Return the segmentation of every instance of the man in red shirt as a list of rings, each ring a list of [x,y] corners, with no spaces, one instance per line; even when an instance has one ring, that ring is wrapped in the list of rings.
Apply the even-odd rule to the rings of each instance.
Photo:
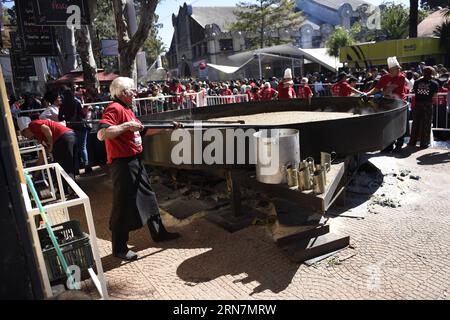
[[[232,95],[233,97],[233,93],[227,84],[225,84],[224,83],[223,88],[220,93],[220,96],[229,97],[231,98],[224,99],[226,100],[224,101],[226,104],[230,104],[233,103],[233,99],[231,97]]]
[[[308,84],[309,80],[305,77],[301,79],[301,84],[298,91],[298,98],[303,99],[308,99],[308,103],[311,104],[312,96],[313,98],[313,93],[311,89]]]
[[[18,119],[18,124],[21,134],[28,139],[35,139],[42,143],[48,152],[53,154],[55,162],[59,163],[66,173],[74,179],[78,172],[78,153],[77,140],[74,131],[66,127],[60,123],[49,120],[37,120],[31,121],[30,117],[22,117]],[[39,161],[38,165],[43,164],[43,157]]]
[[[139,255],[128,249],[127,245],[129,232],[147,225],[151,236],[155,242],[159,242],[179,238],[179,233],[169,233],[163,225],[160,215],[156,196],[151,187],[147,173],[141,159],[141,154],[143,150],[140,131],[145,128],[132,112],[132,105],[136,92],[133,79],[123,77],[119,77],[112,82],[110,89],[114,102],[107,107],[99,124],[99,130],[97,136],[100,141],[105,141],[108,160],[113,186],[113,201],[110,222],[110,228],[112,232],[112,247],[113,255],[124,260],[136,260]],[[174,128],[179,128],[178,124],[174,122]]]
[[[169,100],[172,109],[180,109],[182,105],[183,99],[182,92],[183,94],[183,88],[179,80],[178,79],[174,79],[170,85],[169,87],[170,95],[174,97]]]
[[[289,68],[285,70],[283,81],[280,82],[278,86],[278,90],[279,96],[278,95],[279,100],[285,100],[294,99],[296,98],[296,94],[294,88],[293,89],[292,70]]]
[[[260,96],[262,101],[267,101],[276,100],[276,99],[278,96],[278,92],[274,89],[272,88],[270,83],[268,82],[267,81],[264,85],[263,89],[260,92]]]
[[[375,87],[366,94],[371,95],[378,93],[382,91],[385,98],[404,100],[406,100],[406,89],[407,85],[406,80],[406,76],[402,73],[400,65],[396,57],[389,57],[387,60],[389,69],[389,73],[382,76]],[[407,132],[395,142],[395,149],[394,147],[394,143],[392,144],[386,149],[384,151],[388,152],[392,151],[396,152],[400,152],[403,146]],[[409,127],[409,123],[407,123],[407,128]]]
[[[354,93],[358,94],[363,95],[364,93],[351,86],[347,81],[348,75],[344,72],[343,72],[338,75],[337,83],[336,84],[332,86],[331,90],[334,97],[346,97],[350,96]]]

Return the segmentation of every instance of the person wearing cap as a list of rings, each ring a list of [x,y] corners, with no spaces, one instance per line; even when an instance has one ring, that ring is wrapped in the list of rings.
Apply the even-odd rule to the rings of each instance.
[[[139,255],[128,249],[127,244],[130,231],[139,229],[147,225],[152,239],[156,242],[171,240],[179,237],[179,233],[171,233],[166,230],[161,219],[157,199],[151,187],[148,175],[142,161],[142,154],[143,150],[141,132],[145,128],[132,111],[133,101],[137,92],[132,78],[118,77],[111,83],[110,90],[113,101],[106,109],[99,124],[98,139],[105,142],[113,189],[113,198],[110,222],[110,229],[112,233],[112,252],[114,256],[124,260],[136,260]],[[177,123],[173,123],[175,129],[181,126]]]
[[[434,71],[433,68],[426,66],[423,70],[423,74],[424,76],[415,82],[413,90],[415,94],[416,102],[413,111],[413,121],[410,141],[407,145],[415,147],[418,141],[420,141],[420,148],[428,148],[430,143],[433,102],[433,98],[435,98],[439,90],[439,85],[433,78]]]
[[[354,93],[361,95],[365,95],[366,94],[362,92],[351,86],[347,81],[348,75],[344,72],[343,72],[339,74],[337,79],[337,83],[332,86],[331,90],[334,97],[346,97],[350,96]]]
[[[278,98],[280,99],[278,100],[284,100],[295,99],[296,97],[296,93],[293,87],[293,85],[292,70],[289,68],[285,70],[283,81],[280,82],[277,90],[279,94]]]
[[[58,122],[47,120],[32,120],[28,117],[22,117],[18,119],[18,124],[21,135],[29,139],[36,139],[45,147],[48,153],[52,153],[55,162],[59,163],[66,173],[67,173],[73,180],[78,173],[78,151],[76,133],[71,129]],[[39,164],[42,164],[42,158]]]
[[[401,67],[396,57],[389,57],[387,60],[389,70],[388,74],[382,76],[375,87],[366,94],[369,95],[374,95],[382,92],[384,97],[392,99],[406,100],[407,84],[405,75],[401,72]],[[403,136],[398,139],[384,150],[382,151],[388,152],[392,151],[397,152],[401,151],[406,136],[406,132]],[[407,123],[407,128],[409,125]]]
[[[389,73],[382,76],[376,86],[368,95],[375,94],[382,91],[385,98],[397,99],[404,100],[406,99],[405,90],[406,83],[406,79],[405,75],[401,72],[401,67],[396,57],[388,57],[388,63]]]
[[[298,91],[298,98],[303,99],[307,99],[309,104],[311,104],[311,100],[313,96],[313,93],[311,89],[308,84],[309,81],[308,78],[304,77],[305,78],[302,78]]]
[[[263,88],[260,92],[261,100],[263,101],[267,101],[276,100],[278,96],[278,92],[274,89],[272,87],[270,83],[269,82],[265,82],[267,83],[264,83]]]

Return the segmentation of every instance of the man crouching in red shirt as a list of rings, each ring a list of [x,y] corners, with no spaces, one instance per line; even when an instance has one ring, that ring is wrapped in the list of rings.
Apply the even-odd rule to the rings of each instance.
[[[313,93],[311,89],[308,84],[309,80],[305,77],[301,79],[301,84],[298,91],[298,98],[303,99],[308,99],[308,103],[311,104],[312,96],[313,98]]]
[[[114,256],[124,260],[136,260],[139,255],[128,249],[127,244],[130,231],[139,229],[146,225],[148,226],[152,239],[157,242],[175,239],[179,237],[179,233],[169,233],[165,228],[162,222],[156,197],[151,187],[147,173],[141,159],[143,149],[140,131],[145,129],[132,110],[132,104],[136,94],[136,90],[132,78],[119,77],[112,82],[110,90],[114,102],[107,107],[100,122],[97,136],[100,141],[105,141],[108,161],[113,185],[113,200],[110,221],[110,229],[112,233],[112,251]],[[174,123],[174,128],[178,128],[178,124]]]
[[[339,74],[337,79],[337,83],[332,86],[331,90],[334,97],[346,97],[350,96],[355,93],[355,94],[364,95],[364,93],[351,86],[347,81],[348,75],[344,72],[343,72]]]
[[[402,100],[406,100],[406,90],[407,86],[406,81],[406,76],[403,74],[401,66],[398,61],[396,57],[389,57],[387,60],[389,70],[389,74],[383,75],[375,87],[366,94],[371,95],[383,92],[383,96],[386,98]],[[382,152],[394,152],[396,153],[401,151],[405,141],[405,138],[408,134],[407,130],[405,134],[394,142]],[[408,117],[406,117],[407,123],[405,124],[406,128],[409,128]]]
[[[74,131],[66,127],[60,123],[49,120],[37,120],[31,121],[30,117],[22,117],[18,119],[18,125],[22,135],[29,139],[35,139],[42,143],[48,152],[53,154],[55,162],[59,163],[66,173],[67,173],[73,180],[78,173],[78,153],[77,140]],[[44,163],[42,161],[38,165]]]

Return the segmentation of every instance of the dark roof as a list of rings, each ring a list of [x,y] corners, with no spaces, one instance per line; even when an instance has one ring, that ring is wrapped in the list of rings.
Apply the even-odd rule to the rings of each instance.
[[[234,15],[234,11],[240,10],[238,7],[216,7],[218,6],[210,7],[198,7],[192,6],[192,18],[198,22],[204,29],[206,25],[214,24],[218,25],[221,31],[228,31],[229,25],[237,21],[237,17]]]
[[[368,2],[360,0],[310,0],[310,2],[314,2],[332,9],[337,10],[345,3],[347,3],[351,5],[353,9],[354,10],[360,6],[364,4],[369,4]]]

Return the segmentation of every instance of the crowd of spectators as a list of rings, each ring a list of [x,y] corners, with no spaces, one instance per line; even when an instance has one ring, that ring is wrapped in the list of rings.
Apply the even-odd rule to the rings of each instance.
[[[422,62],[416,67],[401,67],[398,63],[399,73],[391,78],[392,69],[373,68],[360,70],[345,70],[337,74],[316,72],[307,74],[303,77],[293,77],[292,70],[287,69],[282,79],[274,77],[269,79],[242,79],[226,81],[207,81],[192,79],[175,79],[159,83],[139,84],[136,92],[138,100],[151,101],[152,111],[160,112],[177,109],[208,106],[207,97],[221,97],[221,103],[227,103],[295,99],[308,99],[311,104],[311,97],[365,95],[381,95],[392,97],[391,83],[382,83],[387,79],[397,79],[400,75],[402,83],[401,88],[395,88],[397,98],[406,99],[411,92],[410,101],[414,109],[415,97],[423,93],[417,92],[417,84],[424,79],[429,82],[433,81],[433,92],[437,91],[440,95],[432,94],[433,115],[440,114],[432,120],[434,127],[444,127],[446,109],[450,86],[450,73],[443,65],[427,66]],[[109,87],[103,86],[98,94],[88,94],[80,85],[49,90],[44,95],[27,93],[20,97],[10,96],[10,107],[18,128],[17,118],[26,117],[35,120],[58,122],[70,128],[75,133],[78,147],[78,159],[87,172],[91,171],[90,160],[87,151],[87,139],[91,126],[89,120],[99,117],[107,104],[99,109],[95,103],[111,101]],[[420,96],[417,104],[422,107],[423,103]],[[431,118],[431,111],[426,115]]]

